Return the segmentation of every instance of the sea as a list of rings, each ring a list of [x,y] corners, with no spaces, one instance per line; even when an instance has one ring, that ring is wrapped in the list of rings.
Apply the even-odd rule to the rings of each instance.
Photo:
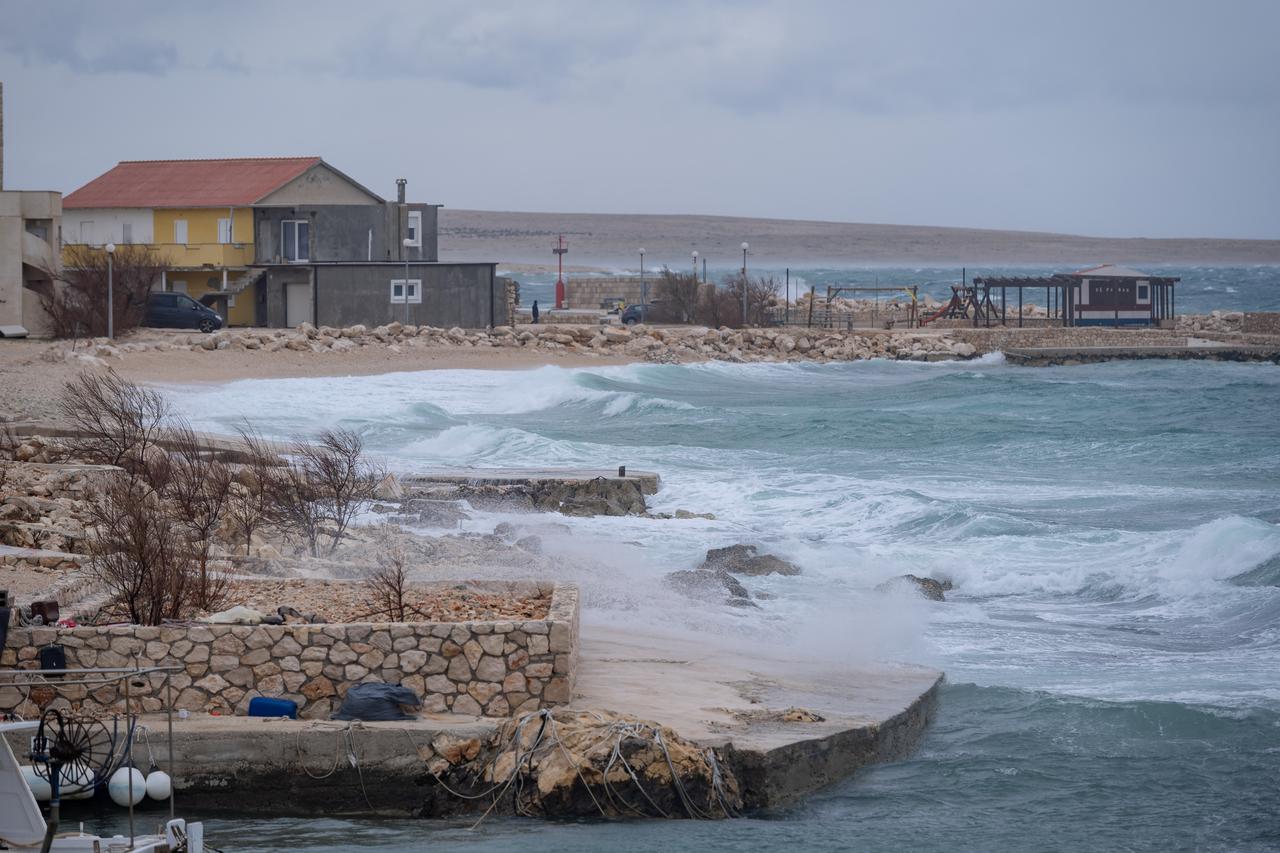
[[[979,276],[1043,276],[1072,271],[1073,267],[1036,265],[968,267],[958,266],[807,266],[787,267],[750,265],[749,275],[774,279],[779,295],[793,300],[814,288],[818,296],[825,296],[827,287],[846,286],[877,287],[917,287],[921,297],[928,295],[944,303],[951,296],[951,288]],[[1280,267],[1273,265],[1207,265],[1185,266],[1137,264],[1137,268],[1152,275],[1181,278],[1175,289],[1175,310],[1179,313],[1207,314],[1212,311],[1280,311]],[[536,299],[542,311],[554,305],[555,273],[512,273],[499,268],[499,274],[508,275],[520,282],[521,305],[528,306]],[[706,279],[714,283],[738,272],[740,268],[708,267]],[[598,273],[572,275],[639,275],[639,264]],[[646,263],[646,273],[656,280],[662,265]],[[1043,306],[1044,298],[1028,290],[1026,300]],[[851,294],[856,298],[875,299],[875,293]],[[880,299],[894,298],[892,293],[881,293]],[[683,266],[675,265],[671,268],[686,272]]]
[[[715,519],[567,518],[542,534],[546,551],[564,554],[558,572],[584,586],[584,622],[668,632],[698,644],[771,642],[815,659],[913,661],[946,671],[937,717],[910,758],[864,770],[793,805],[726,821],[364,820],[209,815],[207,835],[222,850],[707,851],[859,850],[1263,851],[1280,849],[1280,368],[1269,364],[1146,361],[1043,368],[1017,367],[995,354],[970,362],[910,363],[636,365],[501,371],[442,370],[344,378],[252,380],[164,389],[198,428],[228,432],[247,419],[270,436],[285,437],[339,425],[362,431],[370,450],[401,473],[437,466],[586,466],[653,470],[663,477],[652,510],[712,513]],[[748,611],[675,601],[663,594],[662,574],[696,565],[707,548],[748,541],[801,565],[801,576],[746,579],[762,607]],[[1275,271],[1264,281],[1197,268],[1194,287],[1220,297],[1179,296],[1181,308],[1277,308]],[[952,580],[946,602],[880,595],[875,585],[906,572]],[[508,516],[477,512],[463,529],[482,534]]]

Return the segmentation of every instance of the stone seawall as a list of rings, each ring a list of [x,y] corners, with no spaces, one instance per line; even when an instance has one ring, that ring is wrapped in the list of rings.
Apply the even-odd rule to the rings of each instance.
[[[327,718],[352,685],[368,681],[401,684],[424,698],[424,712],[500,716],[566,704],[571,700],[578,654],[579,608],[577,587],[562,584],[467,582],[467,588],[501,592],[552,594],[548,615],[541,620],[254,626],[192,623],[157,627],[127,625],[68,628],[12,628],[0,659],[0,667],[37,668],[38,649],[56,643],[65,649],[68,668],[182,666],[172,677],[174,705],[179,709],[244,714],[251,699],[259,695],[296,701],[304,718]],[[124,704],[123,686],[109,685],[94,689],[84,686],[63,687],[53,704],[102,711],[120,711]],[[136,711],[158,712],[166,706],[164,675],[156,673],[129,689]],[[28,687],[0,687],[0,710],[35,716]]]
[[[621,301],[628,305],[641,302],[642,283],[639,276],[615,276],[611,277],[571,278],[566,281],[566,306],[571,309],[598,310],[602,308],[603,303]],[[650,298],[654,296],[658,279],[656,275],[646,277]]]

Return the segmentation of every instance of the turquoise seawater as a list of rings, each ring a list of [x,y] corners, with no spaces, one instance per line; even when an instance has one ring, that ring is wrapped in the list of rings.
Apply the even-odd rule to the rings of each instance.
[[[639,623],[706,641],[764,635],[816,656],[909,659],[944,668],[948,679],[936,722],[908,761],[868,769],[792,808],[722,823],[489,820],[473,831],[466,822],[213,819],[209,838],[224,849],[668,850],[1264,850],[1280,848],[1280,370],[1273,366],[1149,361],[1041,369],[1018,368],[989,356],[976,362],[931,364],[879,362],[824,365],[660,365],[523,371],[438,371],[349,378],[244,381],[216,387],[165,389],[199,427],[227,431],[245,417],[273,436],[307,433],[336,423],[359,429],[394,470],[437,465],[625,465],[659,471],[665,483],[653,509],[712,511],[716,520],[576,519],[564,541],[566,574],[585,586],[584,622]],[[706,547],[753,540],[803,566],[800,577],[751,579],[754,590],[772,593],[760,611],[707,614],[647,606],[665,572],[694,565]],[[887,606],[871,590],[879,581],[904,571],[950,577],[956,585],[945,603],[899,601]],[[481,514],[467,528],[485,532],[500,518]],[[836,625],[819,633],[796,626]]]

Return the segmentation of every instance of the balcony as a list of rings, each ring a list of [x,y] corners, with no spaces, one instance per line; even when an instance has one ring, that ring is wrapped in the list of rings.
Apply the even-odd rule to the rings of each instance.
[[[254,261],[254,246],[250,243],[159,243],[150,245],[169,266],[186,268],[211,267],[246,267]]]

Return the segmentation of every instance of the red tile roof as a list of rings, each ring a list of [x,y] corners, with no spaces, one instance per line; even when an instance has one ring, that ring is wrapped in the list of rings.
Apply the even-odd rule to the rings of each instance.
[[[107,172],[63,198],[63,209],[88,208],[173,208],[243,206],[251,205],[320,162],[320,157],[123,161]]]

